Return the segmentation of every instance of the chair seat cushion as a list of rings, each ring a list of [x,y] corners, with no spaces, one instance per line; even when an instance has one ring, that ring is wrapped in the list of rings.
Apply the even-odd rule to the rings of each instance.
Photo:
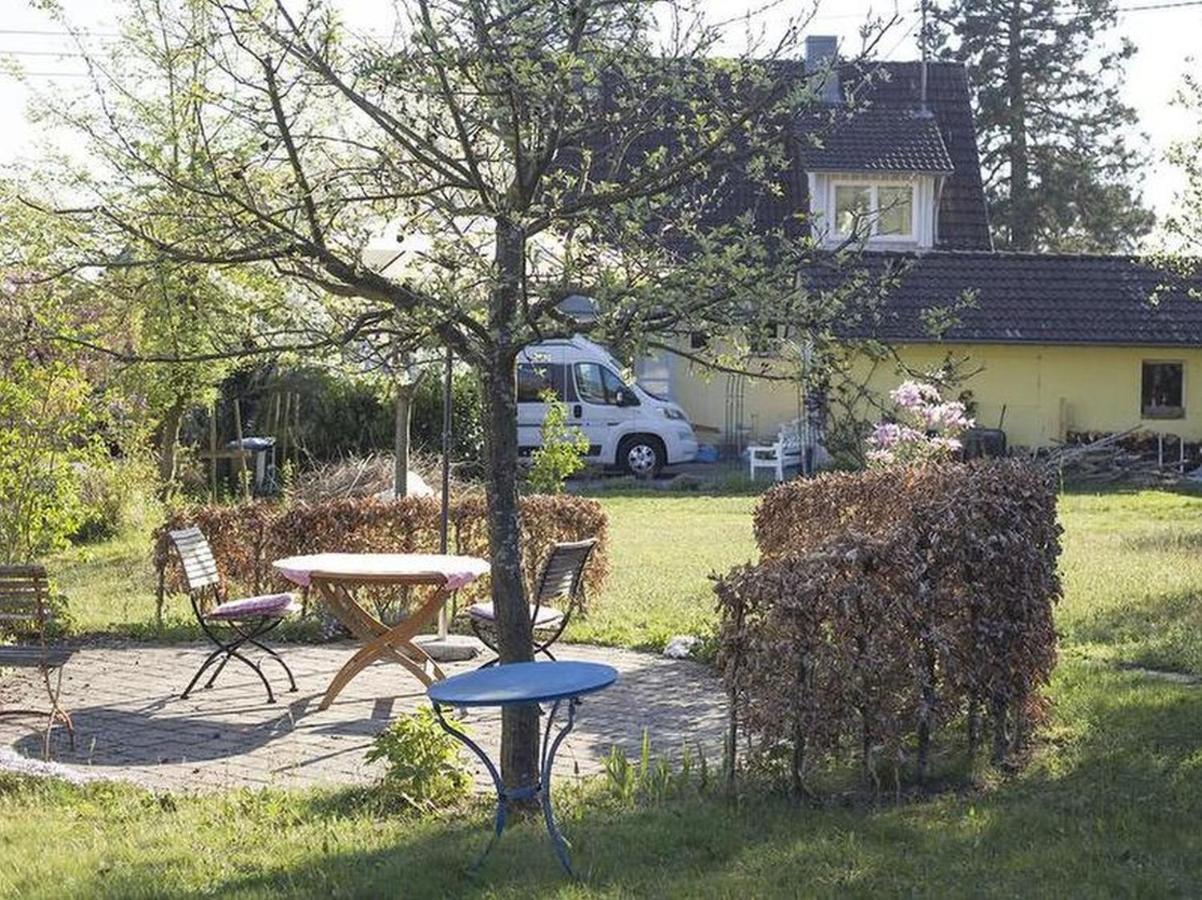
[[[281,618],[298,610],[299,606],[292,595],[288,593],[277,593],[250,597],[226,602],[214,608],[206,614],[206,619],[231,620],[254,618]]]
[[[558,624],[563,618],[563,613],[557,609],[547,606],[537,606],[537,612],[533,603],[530,607],[530,614],[534,620],[534,628],[545,628]],[[489,601],[475,604],[468,608],[467,613],[471,618],[481,621],[494,622],[496,617],[493,603]]]

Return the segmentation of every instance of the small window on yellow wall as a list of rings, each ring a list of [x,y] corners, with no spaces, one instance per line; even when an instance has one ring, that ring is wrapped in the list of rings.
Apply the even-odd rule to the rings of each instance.
[[[1160,362],[1144,361],[1142,365],[1141,394],[1141,414],[1143,418],[1169,419],[1184,418],[1183,375],[1183,364],[1178,362]]]

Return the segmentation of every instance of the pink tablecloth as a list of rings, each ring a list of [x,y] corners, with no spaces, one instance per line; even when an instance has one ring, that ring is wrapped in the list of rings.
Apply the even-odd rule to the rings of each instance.
[[[335,580],[342,578],[351,580],[357,577],[427,577],[432,584],[444,580],[448,589],[456,590],[465,586],[490,570],[487,560],[469,556],[432,554],[326,553],[317,554],[291,557],[275,561],[273,565],[282,575],[300,586],[308,586],[314,576]]]

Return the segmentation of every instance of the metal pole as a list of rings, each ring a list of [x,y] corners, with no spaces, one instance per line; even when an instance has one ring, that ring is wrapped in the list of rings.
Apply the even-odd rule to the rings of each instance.
[[[444,368],[442,437],[441,456],[441,507],[440,530],[440,552],[445,555],[448,551],[449,537],[450,466],[451,439],[452,435],[453,371],[453,351],[447,347]],[[439,614],[438,629],[439,640],[445,640],[448,635],[448,615],[445,603]]]

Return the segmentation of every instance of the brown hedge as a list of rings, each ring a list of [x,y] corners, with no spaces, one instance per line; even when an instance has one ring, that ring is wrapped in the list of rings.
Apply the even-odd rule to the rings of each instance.
[[[781,484],[765,494],[754,516],[761,563],[737,568],[719,581],[720,657],[732,703],[732,735],[751,748],[751,763],[786,757],[793,788],[803,790],[809,773],[824,762],[845,758],[852,747],[869,778],[878,759],[905,760],[913,753],[919,779],[925,777],[933,731],[953,719],[967,717],[970,744],[976,745],[982,711],[994,726],[994,760],[1001,763],[1042,705],[1041,692],[1057,659],[1052,610],[1062,591],[1056,569],[1060,549],[1054,485],[1042,471],[1014,460],[836,473]]]
[[[208,538],[230,592],[254,593],[286,589],[291,586],[272,569],[272,561],[288,556],[321,552],[438,552],[439,542],[440,502],[435,498],[409,497],[397,500],[354,498],[286,506],[266,502],[188,507],[172,511],[155,535],[155,563],[165,588],[175,591],[183,589],[179,567],[167,544],[166,530],[196,524]],[[600,542],[585,571],[587,594],[596,596],[609,572],[608,519],[597,501],[570,495],[549,496],[533,495],[521,499],[523,558],[529,585],[533,584],[552,543],[598,537]],[[452,552],[489,558],[486,498],[470,494],[451,503],[449,544]],[[459,593],[460,601],[470,602],[488,595],[488,580],[483,578]]]

